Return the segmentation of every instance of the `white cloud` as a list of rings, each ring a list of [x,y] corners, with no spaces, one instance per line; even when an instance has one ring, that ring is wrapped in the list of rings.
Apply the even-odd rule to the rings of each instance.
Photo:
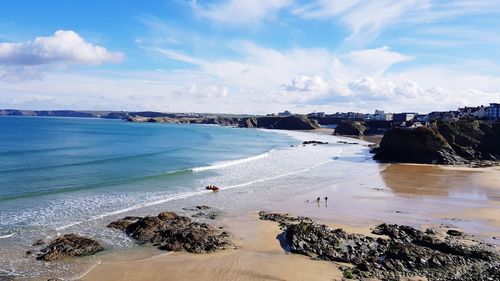
[[[366,73],[370,73],[370,75],[379,75],[383,73],[391,66],[397,63],[413,60],[413,57],[404,55],[400,53],[391,51],[388,46],[384,46],[380,48],[359,50],[357,51],[352,51],[345,57],[349,65],[354,69],[359,69]]]
[[[283,84],[283,88],[288,91],[313,92],[325,92],[328,88],[328,84],[322,77],[318,76],[312,76],[298,75],[292,79],[291,84]]]
[[[426,24],[469,15],[477,15],[497,13],[500,11],[500,6],[497,1],[479,0],[465,0],[449,1],[427,0],[408,0],[404,1],[396,0],[354,0],[350,1],[336,0],[316,0],[311,3],[299,5],[292,9],[292,13],[304,19],[311,19],[328,20],[339,22],[347,27],[351,33],[347,41],[353,42],[364,43],[376,38],[384,29],[397,24]]]
[[[201,5],[194,1],[191,3],[194,10],[200,17],[221,23],[228,23],[241,25],[246,24],[257,24],[264,19],[272,17],[281,9],[289,5],[294,1],[290,0],[226,0],[225,2],[214,4]]]
[[[0,43],[0,80],[14,82],[33,79],[41,79],[43,71],[50,65],[66,66],[73,64],[97,65],[106,62],[120,62],[124,56],[122,53],[109,51],[104,47],[92,44],[86,41],[74,31],[57,30],[52,36],[46,37],[37,37],[33,41],[21,42],[6,42]]]
[[[106,62],[120,62],[123,58],[123,53],[109,52],[106,48],[86,42],[83,38],[73,31],[57,30],[53,36],[45,37],[38,37],[34,40],[20,43],[0,43],[0,64],[9,65],[37,65],[54,63],[99,64]]]
[[[141,110],[246,113],[268,113],[289,109],[295,112],[322,111],[330,112],[343,111],[371,111],[377,108],[389,111],[427,111],[453,109],[458,106],[486,104],[500,99],[500,77],[469,73],[470,67],[462,68],[451,66],[422,67],[395,72],[389,71],[394,64],[403,64],[412,58],[385,47],[360,50],[338,54],[323,48],[296,48],[280,51],[264,47],[248,42],[230,42],[231,47],[238,51],[239,58],[201,59],[194,55],[169,49],[155,49],[157,55],[192,64],[188,67],[174,70],[166,68],[162,71],[97,73],[93,75],[80,75],[65,73],[48,72],[43,80],[32,80],[21,83],[0,83],[0,103],[5,107],[52,109],[58,108],[83,109]],[[38,95],[49,98],[33,102]]]

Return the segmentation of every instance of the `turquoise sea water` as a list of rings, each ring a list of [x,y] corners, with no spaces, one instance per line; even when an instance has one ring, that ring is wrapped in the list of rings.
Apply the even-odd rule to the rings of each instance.
[[[294,141],[287,136],[255,130],[213,126],[140,123],[131,123],[115,120],[65,118],[14,117],[0,117],[0,236],[18,235],[29,229],[58,228],[68,224],[157,200],[161,195],[162,200],[203,189],[203,179],[210,175],[210,167],[226,165],[263,154],[273,149],[287,146]]]

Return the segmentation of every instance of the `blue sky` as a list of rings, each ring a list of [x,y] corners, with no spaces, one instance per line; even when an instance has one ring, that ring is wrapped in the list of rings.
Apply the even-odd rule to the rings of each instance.
[[[133,0],[91,1],[76,0],[28,1],[19,0],[0,2],[0,108],[51,109],[90,109],[260,113],[274,112],[288,109],[296,112],[327,111],[372,111],[376,109],[391,111],[427,111],[453,109],[465,105],[477,105],[500,101],[500,0],[468,0],[448,1],[416,0],[401,1],[387,0],[370,1],[366,0],[339,1],[335,0],[239,0],[205,1],[162,0],[146,1]]]

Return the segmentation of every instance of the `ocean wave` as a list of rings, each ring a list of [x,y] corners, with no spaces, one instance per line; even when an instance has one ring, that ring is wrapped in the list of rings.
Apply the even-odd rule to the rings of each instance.
[[[267,152],[259,155],[249,157],[236,160],[227,161],[223,162],[217,162],[211,165],[193,168],[191,170],[194,172],[199,172],[203,171],[219,169],[226,168],[231,166],[249,162],[264,158],[269,156],[269,154],[274,150],[271,150]]]
[[[13,236],[16,234],[14,233],[9,233],[11,234],[1,235],[0,234],[0,239],[8,238]]]

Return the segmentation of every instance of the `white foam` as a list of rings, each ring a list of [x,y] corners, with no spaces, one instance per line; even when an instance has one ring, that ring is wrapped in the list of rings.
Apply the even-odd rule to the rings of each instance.
[[[198,172],[217,169],[226,168],[231,166],[249,162],[264,158],[269,156],[269,154],[274,150],[271,150],[267,152],[259,155],[241,159],[229,161],[221,162],[217,162],[212,165],[200,167],[193,168],[192,171],[194,172]]]
[[[0,236],[0,239],[8,238],[11,237],[15,235],[15,233],[13,233],[9,234]]]

